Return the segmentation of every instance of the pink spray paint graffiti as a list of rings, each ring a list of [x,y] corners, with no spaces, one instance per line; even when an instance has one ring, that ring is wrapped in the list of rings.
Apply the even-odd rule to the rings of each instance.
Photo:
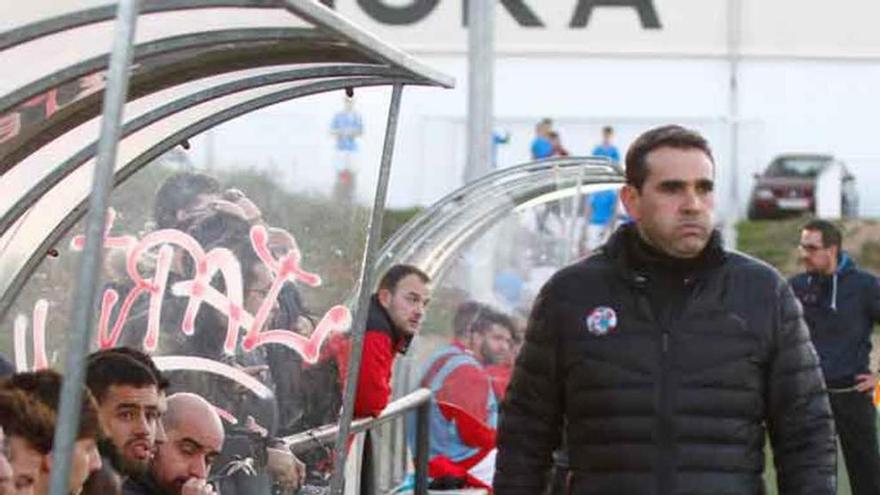
[[[45,326],[48,309],[48,301],[41,299],[36,302],[33,314],[33,365],[32,369],[36,370],[43,369],[48,367],[48,360],[45,345]],[[27,320],[25,316],[20,315],[15,319],[14,326],[14,345],[16,368],[20,371],[28,370],[27,361],[26,339],[27,325]]]
[[[240,347],[246,352],[268,344],[284,345],[299,353],[307,363],[317,363],[321,345],[330,333],[346,331],[351,325],[351,311],[341,304],[330,308],[308,338],[287,329],[265,329],[274,304],[284,284],[300,282],[313,287],[321,285],[321,276],[301,268],[302,254],[293,236],[285,231],[273,228],[271,233],[262,225],[253,226],[250,231],[250,241],[259,259],[272,272],[273,282],[255,314],[250,314],[243,306],[244,287],[240,264],[229,249],[218,247],[206,252],[194,238],[179,230],[168,229],[151,232],[139,240],[132,236],[110,236],[115,218],[115,211],[108,212],[108,225],[104,235],[104,248],[125,251],[127,274],[133,286],[122,300],[115,321],[111,321],[112,314],[120,300],[120,294],[113,288],[106,289],[101,298],[101,309],[98,321],[97,343],[101,349],[117,346],[132,307],[138,298],[145,295],[149,297],[147,330],[143,343],[146,350],[151,353],[158,348],[162,303],[169,289],[173,296],[188,299],[180,330],[187,335],[194,334],[196,317],[202,305],[207,304],[227,317],[227,330],[224,346],[225,353],[233,354],[239,342],[239,330],[246,331]],[[48,366],[45,349],[45,322],[48,303],[40,300],[34,310],[34,370]],[[169,277],[175,256],[189,256],[196,270],[193,278],[177,282],[168,288]],[[27,370],[25,347],[27,319],[19,316],[15,325],[15,348],[17,368]],[[225,294],[212,286],[210,282],[219,271],[225,281]],[[76,236],[71,243],[71,251],[83,250],[85,236]],[[269,246],[280,244],[285,247],[285,253],[276,258]],[[144,263],[152,268],[152,275],[141,273]],[[152,263],[145,263],[157,250]]]

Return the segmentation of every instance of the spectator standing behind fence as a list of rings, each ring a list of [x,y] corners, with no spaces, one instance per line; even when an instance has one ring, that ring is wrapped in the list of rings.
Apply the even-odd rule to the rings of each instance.
[[[713,225],[715,163],[708,144],[701,135],[678,126],[665,126],[642,133],[627,153],[626,184],[620,195],[633,222],[620,227],[599,253],[557,272],[541,290],[531,314],[526,337],[501,411],[495,495],[543,493],[552,450],[559,446],[564,431],[570,456],[570,494],[755,494],[763,491],[765,427],[770,437],[780,494],[834,494],[836,448],[830,411],[819,364],[796,300],[786,281],[772,268],[747,256],[725,250]]]
[[[608,158],[611,163],[616,164],[620,163],[620,154],[618,148],[613,144],[614,134],[614,129],[610,126],[605,126],[602,130],[602,142],[593,148],[592,155],[602,157]]]
[[[356,161],[359,148],[357,140],[363,133],[363,124],[361,116],[354,108],[354,96],[346,96],[344,104],[344,109],[336,113],[332,120],[330,130],[335,139],[335,153],[334,162],[336,173],[336,194],[350,200],[354,192],[357,167]]]
[[[531,156],[533,160],[537,160],[553,156],[554,152],[553,145],[550,139],[550,134],[553,130],[552,128],[553,124],[552,120],[548,118],[544,118],[536,124],[535,131],[535,135],[530,145]]]
[[[586,216],[587,220],[586,243],[587,252],[591,252],[603,244],[610,234],[617,220],[618,194],[616,190],[608,189],[591,194],[585,199],[587,209]],[[614,130],[610,125],[602,128],[602,142],[593,148],[592,155],[606,158],[613,164],[618,164],[620,160],[619,149],[613,144]]]
[[[831,407],[853,495],[880,494],[880,455],[877,436],[876,413],[872,398],[878,379],[877,373],[871,371],[869,360],[873,327],[880,319],[880,286],[876,277],[857,268],[854,261],[842,249],[842,233],[834,224],[823,220],[813,220],[806,224],[801,231],[799,249],[800,259],[806,271],[791,278],[791,284],[804,309],[804,315],[819,357],[828,390]]]

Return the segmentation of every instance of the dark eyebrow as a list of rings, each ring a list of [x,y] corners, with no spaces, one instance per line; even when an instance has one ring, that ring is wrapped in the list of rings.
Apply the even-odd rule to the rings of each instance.
[[[142,408],[147,410],[158,409],[158,405],[152,404],[143,405],[138,403],[121,403],[116,406],[116,410],[133,409],[140,409]]]
[[[665,189],[680,188],[685,186],[686,182],[682,180],[676,179],[669,179],[660,182],[659,185],[660,188]]]

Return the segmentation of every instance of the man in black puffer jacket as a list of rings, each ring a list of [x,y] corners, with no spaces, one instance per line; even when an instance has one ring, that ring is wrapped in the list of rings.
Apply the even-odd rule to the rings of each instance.
[[[533,308],[526,336],[501,413],[494,487],[496,495],[542,494],[552,453],[565,430],[571,466],[570,493],[577,495],[763,494],[764,442],[769,431],[780,495],[834,494],[835,490],[836,448],[829,405],[816,355],[798,304],[783,278],[772,268],[746,256],[723,250],[719,234],[712,230],[714,162],[708,144],[699,134],[674,125],[647,131],[634,142],[626,157],[627,182],[620,195],[633,222],[620,228],[598,254],[558,272],[543,288]]]

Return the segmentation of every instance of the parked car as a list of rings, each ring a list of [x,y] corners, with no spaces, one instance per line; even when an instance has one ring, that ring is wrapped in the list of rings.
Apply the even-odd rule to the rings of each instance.
[[[858,215],[858,195],[854,176],[850,173],[844,163],[830,155],[812,154],[784,154],[774,158],[763,173],[755,175],[755,181],[749,201],[748,212],[749,219],[776,218],[815,212],[815,192],[817,179],[826,168],[835,163],[841,165],[841,203],[843,217],[853,217]]]

